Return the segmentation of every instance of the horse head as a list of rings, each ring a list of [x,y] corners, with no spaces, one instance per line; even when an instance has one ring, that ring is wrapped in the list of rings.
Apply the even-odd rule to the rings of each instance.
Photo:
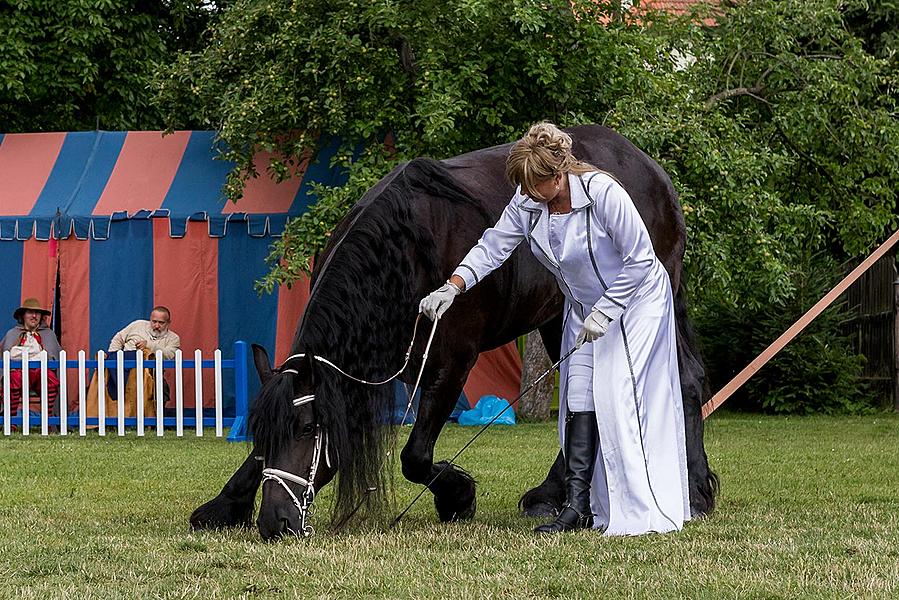
[[[311,359],[303,354],[296,354],[287,359],[281,367],[272,370],[266,351],[261,346],[253,345],[254,362],[262,384],[260,391],[251,413],[249,425],[259,454],[257,460],[264,460],[262,495],[257,524],[261,536],[268,540],[288,534],[305,537],[314,533],[310,521],[316,492],[336,475],[336,457],[330,454],[327,430],[322,424],[317,411]]]

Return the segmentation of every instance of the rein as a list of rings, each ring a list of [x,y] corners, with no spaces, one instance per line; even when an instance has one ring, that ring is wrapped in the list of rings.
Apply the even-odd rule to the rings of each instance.
[[[386,384],[395,379],[405,371],[410,359],[417,332],[417,328],[423,313],[419,313],[414,324],[412,336],[406,352],[403,364],[399,370],[388,378],[378,382],[372,382],[353,376],[342,369],[326,358],[318,355],[310,355],[310,358],[329,366],[345,377],[362,384],[372,386],[378,386]],[[407,405],[407,413],[411,409],[413,399],[421,380],[439,319],[434,321],[422,358],[421,367],[411,394],[409,394],[409,399]],[[300,353],[289,356],[285,361],[285,364],[292,359],[305,357],[305,353]],[[289,371],[284,369],[282,372]]]
[[[308,476],[304,478],[284,470],[272,468],[263,468],[263,482],[272,481],[281,486],[289,495],[300,516],[300,531],[290,531],[298,537],[311,537],[315,532],[309,520],[313,514],[315,492],[314,482],[323,452],[327,467],[332,467],[328,449],[327,432],[316,422],[313,456]],[[383,385],[397,378],[408,366],[418,327],[422,314],[418,313],[402,367],[393,375],[381,382],[371,382],[349,374],[326,358],[314,354],[309,357],[329,366],[345,377],[364,385],[377,386]],[[421,366],[413,389],[409,397],[403,420],[412,408],[412,402],[421,380],[439,319],[434,321],[423,355]],[[314,402],[314,394],[293,398],[293,406],[297,407]],[[369,488],[355,509],[339,524],[338,529],[344,525],[352,515],[356,513],[370,493],[374,492],[376,488]],[[302,486],[303,490],[300,498],[293,492],[287,482]],[[282,367],[278,372],[298,374],[298,370]],[[302,358],[306,355],[302,353],[292,355],[285,360],[284,364],[295,358]]]

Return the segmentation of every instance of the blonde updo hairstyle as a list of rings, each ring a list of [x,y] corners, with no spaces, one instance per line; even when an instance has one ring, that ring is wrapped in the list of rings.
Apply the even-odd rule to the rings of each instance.
[[[572,153],[572,137],[549,122],[541,122],[532,126],[524,137],[523,137],[512,146],[506,164],[506,176],[513,185],[521,185],[522,192],[530,196],[542,199],[535,191],[535,184],[548,179],[559,173],[572,173],[577,175],[601,170],[589,164],[578,160]]]

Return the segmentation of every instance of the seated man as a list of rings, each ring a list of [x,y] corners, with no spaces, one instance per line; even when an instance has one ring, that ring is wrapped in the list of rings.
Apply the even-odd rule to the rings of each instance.
[[[40,353],[46,353],[48,360],[58,360],[60,348],[56,335],[45,323],[45,317],[50,318],[51,312],[43,307],[37,298],[28,298],[14,311],[13,318],[19,323],[7,332],[0,344],[0,352],[9,349],[11,360],[20,360],[26,348],[30,359],[39,358]],[[13,369],[10,373],[10,410],[13,415],[17,413],[22,403],[22,369]],[[47,376],[47,390],[49,411],[53,413],[59,388],[59,381],[55,372],[48,369]],[[39,367],[33,367],[28,369],[29,389],[40,392],[41,378],[41,371]]]
[[[171,318],[169,309],[163,306],[157,306],[152,309],[149,320],[136,320],[114,335],[107,351],[111,353],[119,350],[132,351],[147,349],[153,354],[160,351],[166,361],[174,358],[175,352],[180,346],[180,339],[178,335],[169,329]]]
[[[169,329],[171,318],[169,309],[163,306],[155,306],[150,313],[150,320],[136,320],[114,335],[109,345],[108,352],[112,353],[123,349],[126,360],[134,360],[138,351],[149,350],[151,359],[157,353],[161,353],[165,360],[170,360],[174,358],[175,352],[180,346],[180,339],[178,335]],[[107,371],[108,383],[107,389],[111,397],[117,397],[116,369],[112,368]],[[164,395],[167,402],[169,393],[167,383],[164,382]],[[125,369],[126,380],[130,369]]]

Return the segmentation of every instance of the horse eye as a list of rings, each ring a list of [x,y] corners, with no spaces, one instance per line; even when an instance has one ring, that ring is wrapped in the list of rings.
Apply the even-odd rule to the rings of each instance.
[[[298,432],[297,437],[298,438],[310,437],[314,433],[315,429],[314,423],[309,422],[311,423],[307,423],[300,428]]]

